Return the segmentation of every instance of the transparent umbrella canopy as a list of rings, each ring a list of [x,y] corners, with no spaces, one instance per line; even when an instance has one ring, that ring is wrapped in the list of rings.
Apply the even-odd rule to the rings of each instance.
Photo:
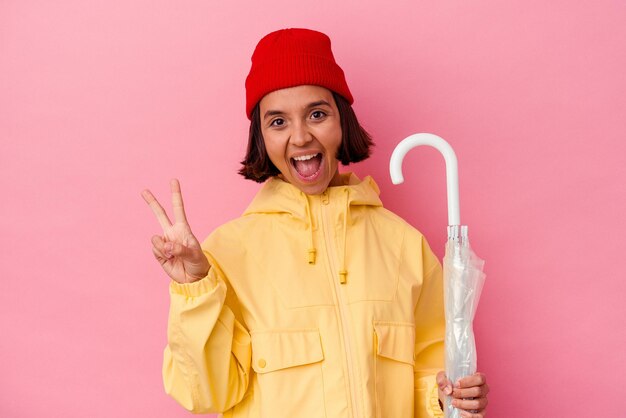
[[[425,145],[433,147],[443,154],[446,165],[446,173],[448,208],[448,234],[443,262],[444,280],[444,297],[446,324],[445,343],[445,373],[452,382],[476,372],[477,358],[474,334],[472,325],[485,278],[483,270],[484,262],[471,249],[468,236],[468,227],[460,222],[458,179],[458,165],[455,153],[450,145],[439,136],[427,133],[418,133],[405,138],[396,146],[390,160],[390,172],[393,184],[401,184],[404,180],[402,173],[402,162],[408,151],[415,147]],[[450,418],[460,418],[460,411],[451,405],[451,397],[447,397],[444,407],[445,417]]]

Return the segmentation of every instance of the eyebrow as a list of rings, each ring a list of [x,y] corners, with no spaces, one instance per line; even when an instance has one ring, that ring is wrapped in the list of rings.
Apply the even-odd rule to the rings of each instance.
[[[322,105],[325,105],[331,107],[331,106],[328,101],[323,100],[319,100],[308,104],[305,109],[308,109]],[[277,110],[268,110],[264,115],[263,119],[267,119],[268,117],[283,114],[284,112]]]

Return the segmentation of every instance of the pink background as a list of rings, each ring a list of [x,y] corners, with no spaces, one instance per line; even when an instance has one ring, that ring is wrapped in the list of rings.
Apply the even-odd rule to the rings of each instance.
[[[387,171],[389,157],[396,143],[413,132],[433,132],[449,140],[459,157],[462,221],[469,225],[474,248],[486,261],[487,282],[475,324],[479,353],[479,369],[487,374],[491,387],[489,416],[498,417],[622,416],[626,407],[622,380],[626,372],[626,350],[624,257],[626,158],[626,3],[621,0],[571,1],[515,0],[295,2],[291,1],[61,1],[56,2],[7,0],[0,2],[0,268],[0,417],[185,417],[190,415],[164,393],[160,374],[168,307],[167,278],[150,252],[150,235],[161,233],[159,225],[139,193],[147,187],[170,209],[168,179],[181,179],[189,221],[200,240],[221,223],[241,213],[259,186],[236,175],[247,135],[243,85],[252,51],[260,36],[281,27],[309,27],[328,33],[356,100],[355,110],[378,144],[372,159],[353,168],[359,175],[373,174],[381,187],[384,203],[424,232],[438,256],[443,256],[446,220],[444,161],[431,149],[416,150],[407,157],[405,186],[392,187]]]

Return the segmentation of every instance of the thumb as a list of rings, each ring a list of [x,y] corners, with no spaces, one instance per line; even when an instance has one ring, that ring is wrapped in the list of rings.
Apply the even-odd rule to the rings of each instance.
[[[452,385],[449,379],[448,379],[443,371],[441,371],[437,374],[436,379],[436,381],[439,388],[445,395],[450,395],[452,392]]]

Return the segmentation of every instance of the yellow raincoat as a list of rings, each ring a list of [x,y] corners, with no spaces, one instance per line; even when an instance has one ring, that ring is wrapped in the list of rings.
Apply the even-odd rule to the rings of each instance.
[[[224,417],[270,418],[399,418],[443,416],[438,404],[435,374],[443,368],[444,311],[443,306],[442,267],[421,233],[382,206],[377,185],[369,176],[362,181],[351,174],[343,174],[346,186],[330,187],[321,195],[308,196],[292,185],[274,177],[265,183],[243,216],[218,228],[203,242],[202,247],[212,266],[207,277],[192,284],[170,283],[171,303],[168,330],[168,343],[164,353],[163,375],[166,392],[187,409],[197,413],[224,412]]]

